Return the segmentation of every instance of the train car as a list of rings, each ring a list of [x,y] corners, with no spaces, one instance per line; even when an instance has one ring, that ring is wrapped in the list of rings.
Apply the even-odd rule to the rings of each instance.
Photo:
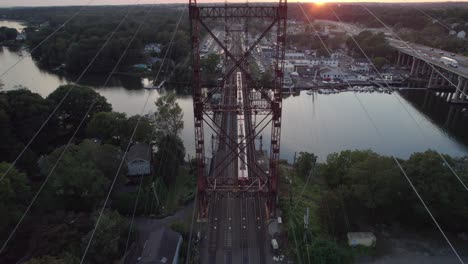
[[[237,116],[237,138],[239,150],[243,149],[245,151],[240,151],[238,159],[238,179],[241,184],[245,183],[248,179],[247,154],[246,141],[245,121],[243,104],[244,100],[243,95],[242,73],[238,71],[237,76],[237,92],[236,90],[238,108],[239,110]]]

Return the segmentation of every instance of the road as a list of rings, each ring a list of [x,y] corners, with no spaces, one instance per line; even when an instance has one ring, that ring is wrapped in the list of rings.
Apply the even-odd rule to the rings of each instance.
[[[456,54],[452,57],[452,53],[445,51],[418,44],[413,43],[405,42],[391,38],[387,38],[390,45],[404,53],[408,54],[415,57],[444,69],[455,73],[468,79],[468,57]],[[447,66],[440,62],[440,58],[443,56],[452,58],[458,61],[458,67],[456,68],[449,66]]]

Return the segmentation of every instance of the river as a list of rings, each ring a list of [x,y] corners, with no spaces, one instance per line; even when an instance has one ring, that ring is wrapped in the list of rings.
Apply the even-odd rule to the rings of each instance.
[[[448,125],[444,122],[451,109],[434,94],[435,99],[430,100],[431,104],[424,105],[425,91],[411,91],[392,94],[344,92],[330,95],[309,95],[303,92],[298,96],[289,96],[284,99],[281,150],[281,158],[291,160],[295,152],[306,151],[315,153],[323,161],[329,153],[347,149],[371,149],[382,154],[392,154],[406,159],[411,153],[432,148],[451,155],[459,156],[468,154],[468,142],[465,112],[458,110]],[[0,52],[0,74],[19,60],[23,60],[0,80],[5,84],[3,90],[16,89],[22,86],[45,97],[60,85],[74,82],[41,68],[34,62],[26,51],[12,51],[4,47]],[[164,91],[146,90],[141,88],[145,80],[136,79],[115,78],[109,87],[99,87],[99,82],[86,75],[84,84],[92,86],[112,104],[114,111],[123,112],[132,115],[155,111],[154,102]],[[191,96],[178,95],[178,102],[184,113],[184,128],[181,135],[189,155],[194,156],[193,108]],[[380,137],[360,105],[362,103],[381,133]],[[20,23],[12,21],[0,21],[0,26],[21,27]],[[267,138],[271,135],[268,127],[264,132],[264,148],[268,148]],[[149,95],[149,104],[143,112],[142,107]],[[206,138],[211,138],[211,133],[205,129]],[[211,152],[207,139],[207,156]],[[419,123],[419,127],[415,124],[415,120]]]

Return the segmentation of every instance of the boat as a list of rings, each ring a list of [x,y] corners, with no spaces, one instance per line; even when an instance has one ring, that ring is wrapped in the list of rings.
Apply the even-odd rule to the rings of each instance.
[[[312,95],[313,93],[314,92],[310,90],[305,93],[308,95]]]

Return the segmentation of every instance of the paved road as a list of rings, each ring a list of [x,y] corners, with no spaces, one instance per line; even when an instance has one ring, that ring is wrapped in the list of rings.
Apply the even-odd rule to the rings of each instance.
[[[392,38],[388,38],[390,45],[394,47],[402,52],[418,58],[425,61],[438,66],[449,71],[451,71],[468,79],[468,57],[456,54],[452,57],[452,53],[438,49],[433,48],[426,46],[413,43],[409,43],[398,40]],[[443,56],[452,58],[458,61],[458,67],[456,68],[449,66],[447,66],[440,62],[440,58]]]

